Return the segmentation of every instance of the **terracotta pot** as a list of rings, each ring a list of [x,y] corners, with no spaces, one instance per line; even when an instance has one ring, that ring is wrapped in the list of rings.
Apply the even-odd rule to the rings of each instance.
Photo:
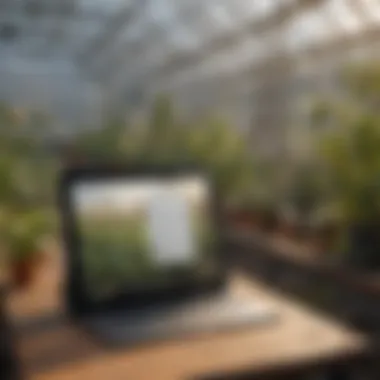
[[[41,255],[33,255],[32,257],[22,260],[15,261],[11,263],[11,272],[14,285],[18,289],[24,289],[28,287],[32,283],[34,276],[36,268],[39,264],[41,259]]]

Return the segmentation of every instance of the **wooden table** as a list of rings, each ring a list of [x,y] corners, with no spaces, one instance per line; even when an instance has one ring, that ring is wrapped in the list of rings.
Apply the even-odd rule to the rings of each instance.
[[[62,273],[59,259],[54,259],[44,265],[38,278],[38,282],[27,292],[13,296],[10,300],[10,308],[18,337],[18,346],[20,359],[28,379],[39,380],[78,380],[95,379],[171,380],[201,378],[214,373],[233,373],[248,369],[253,372],[262,368],[298,363],[331,357],[335,355],[354,354],[364,349],[366,345],[365,339],[334,322],[278,294],[272,292],[258,282],[246,279],[239,275],[231,276],[231,290],[273,308],[280,314],[278,322],[259,327],[255,326],[237,331],[221,333],[211,336],[201,336],[149,345],[132,350],[110,352],[106,350],[94,342],[80,330],[58,317],[62,313],[59,292]]]

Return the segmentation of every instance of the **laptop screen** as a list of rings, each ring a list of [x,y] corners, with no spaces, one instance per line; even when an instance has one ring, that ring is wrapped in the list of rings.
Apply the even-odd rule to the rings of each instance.
[[[216,269],[214,253],[215,235],[211,221],[209,184],[203,177],[191,176],[169,178],[103,179],[78,181],[71,189],[75,215],[77,219],[84,279],[86,292],[94,300],[103,300],[117,295],[123,292],[165,286],[187,279],[191,281],[201,280],[213,274]]]

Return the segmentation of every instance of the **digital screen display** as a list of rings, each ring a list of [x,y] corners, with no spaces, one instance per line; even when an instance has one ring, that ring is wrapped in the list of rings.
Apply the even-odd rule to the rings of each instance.
[[[179,177],[174,179],[137,179],[80,181],[73,186],[72,193],[74,204],[74,212],[77,219],[80,244],[80,252],[84,270],[84,278],[86,291],[92,299],[100,300],[109,298],[122,292],[147,287],[154,288],[185,280],[196,281],[209,277],[216,270],[214,252],[215,235],[210,215],[210,195],[207,181],[200,177]]]

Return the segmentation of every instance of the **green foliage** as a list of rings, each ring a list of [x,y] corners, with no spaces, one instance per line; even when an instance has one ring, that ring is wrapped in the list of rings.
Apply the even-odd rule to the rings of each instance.
[[[142,282],[151,281],[156,285],[164,284],[171,276],[178,276],[177,269],[183,276],[191,274],[189,270],[197,266],[201,273],[209,268],[209,260],[204,260],[205,255],[212,258],[213,251],[213,234],[204,218],[204,211],[191,213],[191,219],[199,238],[195,240],[199,242],[198,248],[201,255],[197,257],[190,263],[183,264],[179,263],[172,267],[163,269],[153,258],[150,251],[149,234],[146,221],[146,214],[144,210],[120,214],[108,209],[100,214],[94,213],[81,214],[78,218],[83,252],[83,259],[86,263],[86,280],[89,290],[93,296],[100,297],[110,291],[113,292],[123,286],[127,280],[130,286]]]
[[[203,166],[212,173],[219,188],[226,197],[232,199],[237,197],[241,197],[246,189],[252,186],[253,174],[254,173],[252,159],[249,154],[244,137],[237,131],[220,119],[216,117],[212,117],[203,121],[199,126],[189,129],[187,152],[190,160],[196,162],[199,166]]]
[[[312,187],[319,189],[318,206],[312,222],[322,232],[327,226],[330,231],[335,230],[335,250],[343,255],[339,259],[358,262],[362,259],[368,263],[375,262],[380,246],[374,237],[380,224],[380,114],[379,110],[380,98],[380,62],[373,61],[350,66],[342,71],[339,91],[316,103],[310,115],[311,134],[317,143],[309,156],[317,163],[317,167],[308,173],[314,183],[312,186],[299,185],[296,180],[294,196],[298,199],[297,192],[305,193],[311,196],[313,192]],[[298,200],[307,205],[312,197],[306,202],[304,195]]]
[[[1,243],[9,248],[11,259],[20,259],[35,253],[37,241],[52,227],[53,215],[49,215],[45,210],[52,206],[56,165],[54,161],[46,152],[46,138],[49,131],[48,119],[41,113],[18,110],[2,105],[0,109],[0,212],[2,216],[2,222],[0,226]]]
[[[253,162],[254,182],[253,184],[252,181],[245,183],[243,182],[241,187],[243,191],[243,197],[246,201],[246,208],[256,211],[263,212],[272,212],[278,205],[280,197],[279,191],[277,170],[271,162],[261,160]]]
[[[1,229],[3,233],[1,237],[5,243],[10,253],[10,260],[13,261],[23,260],[31,258],[38,254],[40,241],[41,237],[50,229],[50,220],[48,219],[46,214],[38,211],[29,211],[31,212],[8,213],[3,214]]]
[[[341,101],[330,104],[329,112],[336,120],[337,128],[323,138],[319,147],[321,155],[329,181],[330,192],[339,208],[343,218],[349,223],[375,221],[380,219],[380,116],[377,105],[380,99],[380,67],[379,62],[373,62],[352,66],[343,71],[342,80],[343,88],[347,89],[347,96]]]
[[[318,101],[314,106],[311,111],[310,117],[311,123],[314,126],[319,126],[327,124],[330,120],[331,114],[331,105],[329,102],[325,101]]]
[[[347,127],[344,135],[338,134],[334,134],[324,139],[321,152],[326,164],[326,171],[329,177],[332,192],[335,193],[336,200],[339,204],[344,217],[350,222],[354,221],[373,220],[379,219],[380,215],[380,119],[374,116],[368,117],[359,118]]]
[[[320,204],[323,194],[318,168],[314,165],[310,163],[305,163],[297,167],[292,177],[289,192],[289,200],[299,218],[306,222],[310,220],[317,208]]]
[[[379,61],[375,60],[364,64],[357,64],[346,68],[342,73],[342,82],[351,96],[356,98],[357,104],[361,104],[366,103],[367,107],[369,105],[379,104],[380,96],[380,76]]]
[[[232,199],[241,198],[246,188],[252,185],[253,170],[252,161],[247,149],[246,143],[242,134],[216,116],[209,117],[194,123],[186,123],[178,117],[172,104],[167,97],[157,97],[145,122],[139,125],[132,125],[126,122],[108,123],[98,131],[87,133],[82,136],[73,143],[76,149],[87,155],[110,159],[118,159],[126,162],[164,164],[194,164],[203,168],[212,174],[221,191],[225,198]]]
[[[123,135],[127,127],[126,123],[119,119],[111,118],[102,128],[94,130],[95,129],[86,130],[77,134],[72,142],[72,147],[74,151],[78,151],[83,155],[92,157],[95,156],[101,159],[117,159],[121,154],[121,146],[123,139]]]
[[[358,267],[378,267],[378,254],[380,247],[378,237],[378,230],[380,223],[380,113],[378,107],[380,99],[380,62],[370,62],[370,63],[353,66],[344,71],[342,77],[342,88],[346,90],[346,95],[337,101],[331,102],[328,112],[336,124],[334,129],[322,137],[318,146],[325,175],[325,183],[330,205],[337,211],[341,224],[341,248],[344,260]]]

